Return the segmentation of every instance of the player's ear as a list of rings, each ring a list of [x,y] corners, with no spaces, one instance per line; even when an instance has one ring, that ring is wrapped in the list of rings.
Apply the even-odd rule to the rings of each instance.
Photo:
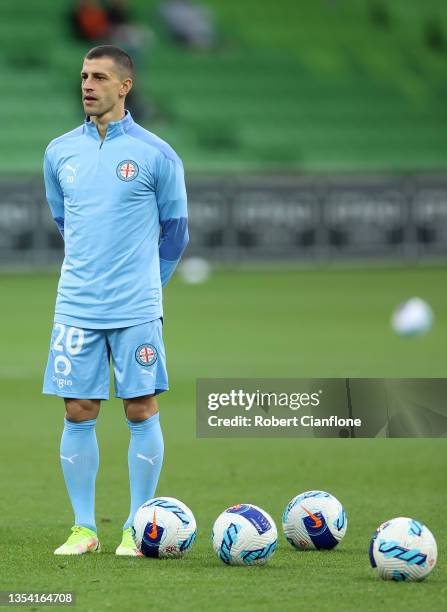
[[[126,96],[130,91],[132,87],[133,83],[133,82],[131,78],[127,78],[122,82],[119,93],[120,97]]]

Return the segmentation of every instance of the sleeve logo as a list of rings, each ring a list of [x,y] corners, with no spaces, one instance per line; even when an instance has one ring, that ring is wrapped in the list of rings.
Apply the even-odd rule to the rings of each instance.
[[[132,160],[124,160],[119,163],[116,169],[116,173],[119,179],[126,182],[134,180],[138,176],[139,172],[139,168],[137,163]]]

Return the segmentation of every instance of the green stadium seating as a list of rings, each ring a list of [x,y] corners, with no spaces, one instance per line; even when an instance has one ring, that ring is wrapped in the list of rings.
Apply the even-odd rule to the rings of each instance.
[[[207,0],[214,10],[223,44],[218,50],[206,53],[173,47],[157,23],[155,0],[133,0],[135,18],[155,30],[155,42],[144,54],[136,85],[142,95],[154,102],[159,114],[144,125],[170,142],[184,159],[187,171],[199,173],[314,172],[410,172],[422,170],[445,170],[447,165],[445,60],[447,52],[428,47],[425,34],[428,22],[437,23],[441,32],[447,32],[447,5],[434,0],[380,2],[376,0],[318,0],[312,3],[298,0],[278,0],[272,3],[249,0]],[[19,6],[2,6],[0,66],[7,86],[0,99],[0,110],[8,131],[9,150],[0,172],[5,173],[40,172],[43,151],[49,140],[82,122],[82,110],[77,91],[81,58],[88,47],[72,40],[64,18],[68,3],[51,0],[23,0]],[[389,19],[376,24],[370,14],[382,14],[384,6]]]

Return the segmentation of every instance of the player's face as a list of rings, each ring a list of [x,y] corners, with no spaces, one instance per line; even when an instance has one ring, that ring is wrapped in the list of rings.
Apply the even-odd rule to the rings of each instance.
[[[96,59],[85,59],[81,73],[81,82],[82,98],[85,114],[91,116],[100,116],[113,111],[122,104],[124,98],[130,88],[129,85],[130,79],[121,80],[119,72],[111,58],[104,57]]]

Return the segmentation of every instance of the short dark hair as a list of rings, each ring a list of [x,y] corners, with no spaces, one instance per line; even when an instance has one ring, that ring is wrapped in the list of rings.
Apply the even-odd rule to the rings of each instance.
[[[134,72],[134,64],[132,59],[128,53],[119,47],[111,45],[100,45],[89,50],[85,57],[87,59],[98,59],[104,57],[108,57],[112,59],[120,70],[128,76],[133,78]]]

